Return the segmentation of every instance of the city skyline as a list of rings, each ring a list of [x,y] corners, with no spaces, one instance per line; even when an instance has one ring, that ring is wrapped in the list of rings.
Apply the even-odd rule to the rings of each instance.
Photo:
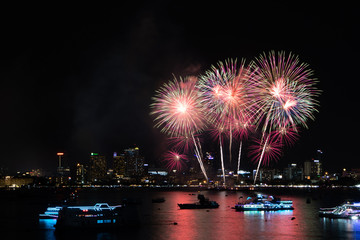
[[[87,158],[88,152],[103,152],[108,154],[135,144],[141,148],[147,161],[156,163],[166,150],[165,137],[154,128],[149,108],[153,94],[160,85],[176,76],[196,75],[204,73],[211,65],[229,58],[245,58],[249,61],[264,52],[282,50],[299,55],[300,60],[309,64],[319,82],[319,88],[323,91],[319,99],[320,103],[319,113],[315,114],[315,121],[309,123],[309,129],[301,129],[299,141],[291,148],[287,149],[278,164],[282,165],[311,159],[318,148],[324,152],[324,165],[330,169],[358,167],[356,141],[349,140],[359,134],[354,115],[356,107],[356,89],[353,85],[358,61],[354,53],[358,47],[355,35],[355,9],[350,6],[325,5],[320,7],[301,5],[296,8],[284,3],[276,3],[256,8],[252,4],[241,6],[247,11],[241,11],[224,6],[209,5],[210,10],[167,3],[158,2],[154,4],[142,4],[138,7],[130,6],[111,10],[107,9],[87,14],[69,11],[66,18],[59,12],[34,14],[27,11],[11,12],[16,18],[3,23],[6,44],[2,45],[2,117],[1,121],[3,141],[1,152],[0,166],[14,170],[20,166],[25,169],[37,168],[56,169],[56,152],[64,152],[75,161]],[[88,19],[95,15],[99,21],[94,23]],[[274,19],[274,24],[267,24],[268,19]]]

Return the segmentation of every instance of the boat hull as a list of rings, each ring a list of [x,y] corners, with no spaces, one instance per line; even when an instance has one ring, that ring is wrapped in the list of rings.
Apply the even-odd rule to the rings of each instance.
[[[205,195],[199,194],[198,196],[199,202],[195,203],[189,203],[179,204],[177,205],[181,208],[179,209],[212,209],[220,207],[218,203],[214,201],[210,201],[203,196]]]
[[[238,211],[271,211],[290,210],[294,210],[294,209],[292,205],[292,201],[277,201],[275,202],[263,202],[244,204],[239,204],[235,205],[235,210]]]
[[[238,211],[272,211],[289,210],[294,210],[294,208],[292,207],[249,207],[239,206],[235,206],[235,210]]]
[[[206,205],[196,204],[179,204],[177,205],[181,208],[179,209],[214,209],[219,207],[219,205],[217,204]]]
[[[138,225],[140,220],[138,212],[137,207],[129,205],[125,207],[125,206],[106,209],[83,208],[79,207],[65,207],[59,212],[59,216],[57,222],[55,226],[57,230],[80,229],[116,229],[123,226],[133,226]]]

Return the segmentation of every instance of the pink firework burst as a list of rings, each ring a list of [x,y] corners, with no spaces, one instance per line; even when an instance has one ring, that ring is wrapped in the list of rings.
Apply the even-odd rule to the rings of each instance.
[[[165,163],[166,168],[170,170],[175,170],[179,171],[183,169],[185,166],[184,160],[188,160],[187,159],[186,155],[178,153],[179,152],[173,151],[169,151],[164,154],[164,158],[163,160]]]
[[[279,125],[278,129],[273,133],[274,138],[276,138],[279,143],[289,146],[293,146],[298,139],[299,137],[298,130],[293,128],[291,125],[287,124],[283,126]]]
[[[292,128],[296,130],[298,125],[307,126],[307,119],[314,119],[314,114],[317,110],[318,103],[317,98],[320,92],[316,87],[317,82],[316,79],[312,78],[313,72],[306,63],[300,63],[299,58],[291,53],[287,56],[283,51],[276,54],[273,50],[268,55],[264,54],[251,63],[251,66],[254,74],[252,77],[252,86],[249,90],[249,94],[253,97],[257,124],[263,123],[262,131],[265,132],[269,129],[276,130],[289,123]]]
[[[282,146],[282,145],[272,134],[267,136],[266,135],[266,140],[261,140],[257,139],[255,140],[255,144],[249,147],[249,155],[252,159],[253,162],[258,163],[260,158],[262,158],[262,165],[269,165],[271,161],[276,161],[280,158],[282,151],[281,152]]]
[[[234,137],[240,139],[247,139],[250,133],[254,131],[254,125],[252,125],[251,120],[251,119],[242,118],[240,119],[238,118],[233,120],[233,123]]]
[[[209,111],[210,122],[221,125],[228,124],[227,121],[232,118],[236,118],[240,117],[242,118],[248,108],[247,105],[250,100],[247,91],[249,80],[249,75],[250,71],[249,68],[245,67],[245,60],[241,62],[239,67],[237,67],[237,61],[231,59],[224,62],[219,62],[217,66],[212,66],[211,70],[207,71],[204,75],[200,76],[197,85],[198,90],[203,96],[202,101]]]
[[[161,128],[161,131],[173,137],[185,136],[189,137],[195,133],[202,130],[205,125],[205,116],[206,110],[201,102],[201,96],[195,87],[196,79],[195,77],[188,77],[184,79],[180,78],[179,80],[175,79],[163,85],[156,93],[155,97],[153,97],[153,104],[151,104],[152,111],[150,114],[155,116],[155,127]]]

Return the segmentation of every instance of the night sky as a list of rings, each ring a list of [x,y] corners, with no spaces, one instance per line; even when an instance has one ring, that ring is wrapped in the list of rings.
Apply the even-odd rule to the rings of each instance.
[[[160,155],[165,148],[164,137],[158,129],[154,129],[149,106],[155,90],[174,76],[198,75],[209,69],[211,65],[228,58],[246,58],[248,62],[264,52],[283,50],[299,55],[301,61],[308,63],[319,81],[318,88],[322,90],[319,113],[315,114],[316,120],[309,122],[309,129],[301,129],[300,138],[294,147],[287,149],[278,164],[284,166],[291,162],[301,162],[316,156],[316,149],[322,149],[325,169],[336,170],[346,167],[360,168],[358,140],[359,134],[358,112],[359,56],[358,20],[355,6],[345,6],[340,2],[329,2],[325,5],[306,5],[302,2],[290,5],[285,1],[281,3],[249,4],[209,1],[204,5],[194,5],[169,1],[157,1],[152,3],[141,3],[115,8],[88,10],[57,6],[3,9],[1,16],[1,86],[0,90],[1,124],[0,167],[7,167],[10,171],[40,168],[55,171],[57,163],[56,151],[64,151],[69,163],[87,162],[90,152],[100,152],[110,156],[115,151],[120,152],[125,148],[138,146],[149,163],[157,162]]]

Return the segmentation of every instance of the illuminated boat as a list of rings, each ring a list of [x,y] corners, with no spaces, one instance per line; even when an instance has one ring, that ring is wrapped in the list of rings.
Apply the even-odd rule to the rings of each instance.
[[[39,215],[39,219],[56,219],[58,218],[58,214],[59,212],[62,208],[62,207],[57,206],[55,207],[48,207],[46,211],[44,213],[40,214]]]
[[[59,212],[57,222],[55,226],[57,230],[60,229],[88,228],[96,229],[97,228],[112,228],[120,226],[137,224],[138,219],[137,217],[136,208],[129,206],[120,205],[114,206],[110,206],[106,203],[98,203],[93,206],[64,206]]]
[[[250,197],[247,198],[246,202],[236,204],[234,208],[235,208],[236,211],[269,211],[288,210],[294,210],[293,205],[291,200],[282,201],[278,198],[275,198],[271,196],[264,196],[260,194],[258,194],[254,199]]]
[[[189,203],[179,204],[177,205],[181,208],[179,209],[209,209],[218,208],[219,206],[219,204],[218,203],[214,201],[210,201],[210,200],[204,197],[204,195],[199,194],[198,197],[199,202],[195,203]]]
[[[340,218],[359,219],[360,217],[360,202],[355,202],[351,203],[350,201],[339,206],[332,208],[320,208],[319,215],[320,217],[335,218]]]

